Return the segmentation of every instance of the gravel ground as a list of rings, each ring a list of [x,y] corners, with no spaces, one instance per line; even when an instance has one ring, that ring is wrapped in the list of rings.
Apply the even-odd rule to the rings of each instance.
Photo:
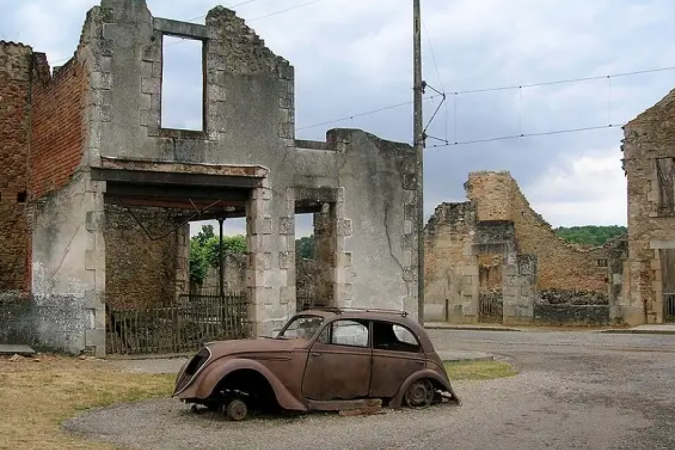
[[[462,407],[444,405],[423,411],[406,410],[368,417],[339,417],[335,415],[314,415],[286,418],[256,419],[240,423],[229,422],[212,413],[194,413],[176,400],[156,400],[133,405],[121,405],[85,413],[65,423],[66,429],[88,438],[139,449],[188,450],[227,449],[300,449],[320,447],[326,449],[495,449],[499,450],[582,449],[650,449],[675,449],[675,437],[670,423],[675,413],[675,336],[615,336],[586,333],[516,333],[446,331],[429,332],[438,349],[491,352],[512,359],[522,371],[517,377],[483,382],[456,382],[456,388],[463,401]],[[135,362],[130,362],[130,370],[155,371],[154,366],[167,369],[166,362]]]

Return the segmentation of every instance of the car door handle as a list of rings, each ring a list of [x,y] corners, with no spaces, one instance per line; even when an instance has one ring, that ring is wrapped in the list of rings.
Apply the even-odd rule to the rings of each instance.
[[[321,353],[313,352],[309,354],[312,356],[310,357],[320,357],[322,354]]]
[[[424,365],[424,361],[418,360],[417,359],[416,364],[420,365]]]

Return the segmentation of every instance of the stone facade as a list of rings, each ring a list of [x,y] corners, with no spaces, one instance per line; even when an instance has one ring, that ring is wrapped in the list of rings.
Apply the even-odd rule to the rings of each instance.
[[[69,62],[50,75],[45,56],[13,43],[0,45],[0,76],[11,80],[12,106],[1,111],[0,121],[11,126],[1,135],[25,155],[28,136],[34,148],[23,172],[3,153],[4,170],[12,166],[11,185],[2,177],[2,219],[32,225],[10,231],[17,256],[0,260],[2,289],[24,286],[30,293],[30,306],[21,317],[0,327],[29,323],[30,338],[22,337],[23,342],[69,352],[105,352],[106,300],[126,307],[162,301],[187,289],[188,237],[185,224],[174,218],[199,219],[206,210],[210,217],[246,217],[247,233],[246,291],[252,336],[269,335],[296,310],[295,213],[320,213],[319,249],[327,278],[323,296],[336,305],[405,309],[417,317],[417,282],[415,153],[410,145],[386,141],[356,129],[329,130],[325,142],[295,140],[294,69],[286,60],[273,54],[235,12],[218,6],[207,13],[205,26],[153,17],[144,0],[104,0],[88,12],[77,51]],[[204,91],[204,125],[199,131],[162,128],[162,45],[165,34],[195,39],[203,43]],[[147,220],[158,230],[175,225],[173,234],[150,240],[142,221]],[[29,206],[4,205],[25,188]],[[146,218],[132,224],[122,211],[131,209]],[[31,102],[26,95],[27,85],[36,93]],[[34,121],[30,130],[25,119],[30,112]],[[156,213],[158,207],[173,212]]]
[[[629,232],[628,247],[629,257],[626,281],[628,294],[622,307],[625,321],[631,324],[675,322],[675,296],[667,294],[675,293],[674,271],[675,261],[672,254],[675,250],[675,162],[675,89],[660,101],[624,126],[624,139],[622,148],[624,156],[624,168],[627,179],[628,221]]]
[[[473,172],[465,185],[469,201],[461,203],[445,203],[439,206],[425,228],[426,300],[427,320],[445,320],[462,323],[475,323],[485,319],[487,303],[497,303],[502,313],[501,321],[508,323],[530,323],[535,321],[535,305],[616,305],[622,291],[616,288],[616,282],[621,283],[625,254],[618,250],[618,240],[598,249],[581,250],[564,242],[544,219],[532,209],[509,172]]]

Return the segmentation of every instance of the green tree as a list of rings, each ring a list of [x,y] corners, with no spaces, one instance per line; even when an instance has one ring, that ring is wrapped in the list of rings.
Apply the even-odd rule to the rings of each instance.
[[[624,226],[613,225],[609,226],[596,226],[588,225],[586,226],[560,227],[554,230],[559,236],[571,243],[585,245],[599,246],[604,245],[607,241],[627,233],[627,228]]]
[[[208,268],[211,267],[215,268],[219,266],[219,250],[220,238],[216,236],[212,225],[204,225],[198,234],[190,239],[190,282],[200,285],[203,284]],[[245,236],[241,235],[223,237],[223,249],[224,253],[245,253],[247,249]]]
[[[307,237],[303,237],[295,241],[296,253],[298,258],[307,259],[312,259],[314,256],[314,235]]]

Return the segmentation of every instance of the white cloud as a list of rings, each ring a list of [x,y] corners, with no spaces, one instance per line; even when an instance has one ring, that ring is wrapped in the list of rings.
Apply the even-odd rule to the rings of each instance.
[[[561,161],[561,166],[549,169],[537,183],[522,188],[535,210],[554,226],[567,226],[591,224],[602,225],[626,225],[627,198],[626,193],[626,182],[620,160],[621,154],[617,147],[596,151],[576,159],[567,158]]]

